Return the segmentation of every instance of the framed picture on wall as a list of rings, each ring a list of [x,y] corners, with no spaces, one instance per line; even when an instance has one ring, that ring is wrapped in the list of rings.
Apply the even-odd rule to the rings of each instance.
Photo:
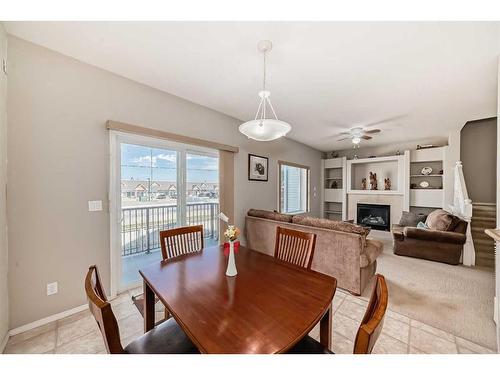
[[[250,154],[248,156],[248,180],[259,181],[268,181],[268,158],[266,157]]]

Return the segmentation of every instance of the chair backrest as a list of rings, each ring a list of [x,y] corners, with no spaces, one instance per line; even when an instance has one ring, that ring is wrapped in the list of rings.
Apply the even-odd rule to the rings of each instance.
[[[163,260],[170,259],[181,255],[199,251],[203,249],[204,245],[203,240],[203,225],[183,227],[168,230],[160,231],[160,238]]]
[[[90,310],[96,321],[103,336],[107,352],[111,354],[116,354],[125,353],[121,344],[118,324],[109,302],[108,302],[101,283],[97,267],[95,265],[90,266],[85,280],[85,289]]]
[[[385,314],[388,303],[388,291],[384,276],[377,274],[376,277],[376,284],[374,288],[366,311],[363,319],[357,333],[354,345],[354,354],[370,354],[381,332],[383,326]]]
[[[275,257],[282,260],[296,265],[302,267],[310,269],[312,263],[316,239],[316,234],[304,232],[281,227],[278,226],[276,232],[275,253]]]

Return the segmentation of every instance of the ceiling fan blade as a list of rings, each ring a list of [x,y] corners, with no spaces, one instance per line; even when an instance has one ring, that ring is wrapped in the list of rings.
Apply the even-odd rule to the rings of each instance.
[[[350,137],[345,137],[347,138],[343,138],[338,140],[336,140],[340,142],[341,141],[347,140],[352,138]]]
[[[372,139],[372,137],[365,135],[361,136],[362,139],[368,140]]]
[[[362,132],[365,134],[372,134],[379,133],[382,131],[379,129],[374,129],[370,130],[366,130]]]

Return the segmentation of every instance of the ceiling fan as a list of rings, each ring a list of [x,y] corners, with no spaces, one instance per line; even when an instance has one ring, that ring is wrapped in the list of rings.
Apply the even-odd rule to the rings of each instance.
[[[338,135],[342,136],[346,136],[344,138],[337,140],[339,141],[343,141],[349,139],[353,142],[352,143],[356,145],[360,143],[362,139],[367,140],[371,140],[373,137],[369,135],[373,135],[381,132],[381,130],[379,129],[374,129],[366,130],[361,127],[355,127],[353,128],[352,128],[348,131],[343,132]]]

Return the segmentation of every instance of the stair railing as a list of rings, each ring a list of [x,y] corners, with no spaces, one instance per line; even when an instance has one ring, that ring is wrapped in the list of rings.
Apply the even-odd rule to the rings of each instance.
[[[469,198],[463,172],[463,166],[461,161],[457,161],[454,170],[454,197],[453,204],[451,207],[453,214],[459,217],[468,223],[466,234],[466,242],[463,248],[462,263],[467,266],[475,266],[475,250],[472,237],[471,224],[473,209],[472,201]]]

